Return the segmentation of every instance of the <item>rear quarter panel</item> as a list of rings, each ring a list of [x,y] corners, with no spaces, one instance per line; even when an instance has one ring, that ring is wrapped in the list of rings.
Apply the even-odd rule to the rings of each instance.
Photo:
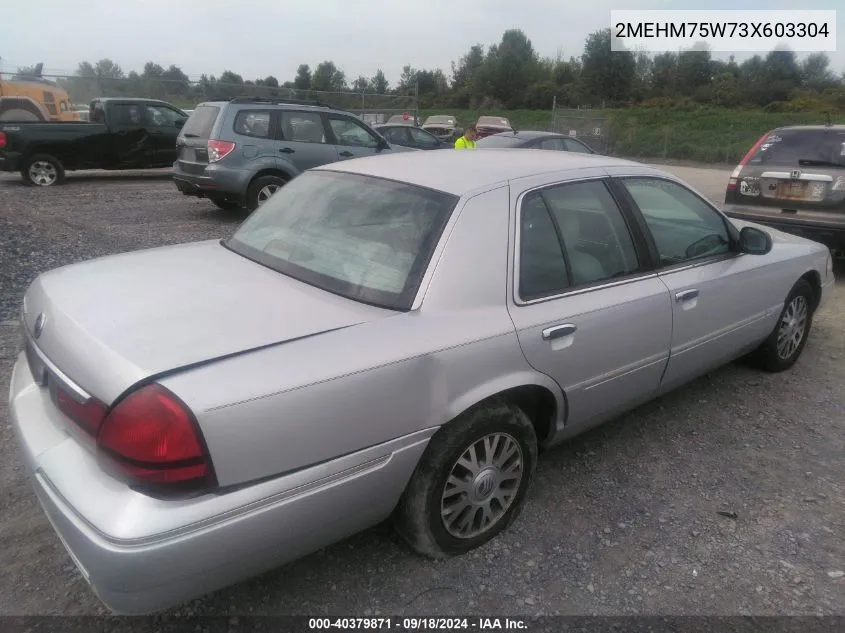
[[[193,408],[205,436],[221,485],[230,485],[293,470],[442,425],[478,401],[503,389],[524,384],[540,384],[554,390],[554,383],[530,368],[524,359],[505,305],[508,237],[508,188],[502,188],[476,196],[465,203],[442,239],[447,242],[436,260],[421,308],[381,320],[301,340],[184,372],[162,380]]]

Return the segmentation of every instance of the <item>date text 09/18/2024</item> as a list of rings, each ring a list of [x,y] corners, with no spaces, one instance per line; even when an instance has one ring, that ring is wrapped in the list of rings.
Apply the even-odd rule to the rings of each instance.
[[[308,630],[330,630],[334,629],[357,630],[374,630],[379,629],[409,631],[459,630],[491,631],[504,630],[527,630],[527,624],[523,619],[517,618],[476,617],[469,618],[424,617],[366,617],[362,618],[308,618]]]

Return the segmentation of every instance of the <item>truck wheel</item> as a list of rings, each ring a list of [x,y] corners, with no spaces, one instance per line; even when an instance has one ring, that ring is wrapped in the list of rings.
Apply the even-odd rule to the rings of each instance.
[[[248,211],[252,212],[265,202],[279,189],[286,184],[287,180],[279,176],[270,174],[258,177],[251,182],[247,191],[246,201]]]
[[[524,505],[537,461],[537,439],[532,424],[521,410],[501,401],[491,401],[476,407],[443,427],[432,437],[404,493],[394,516],[396,530],[417,553],[437,559],[465,553],[491,540],[514,520]]]
[[[64,169],[60,161],[54,157],[46,154],[40,154],[31,157],[25,161],[21,174],[25,182],[30,185],[46,187],[60,184],[64,181],[65,175]]]

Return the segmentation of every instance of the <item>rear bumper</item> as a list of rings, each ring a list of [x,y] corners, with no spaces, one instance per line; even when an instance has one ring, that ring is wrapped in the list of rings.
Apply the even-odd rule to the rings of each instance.
[[[188,171],[180,165],[180,161],[176,161],[173,166],[173,180],[178,190],[185,195],[190,195],[199,197],[243,200],[252,176],[252,172],[228,168],[213,164],[207,166],[199,173],[194,173],[196,167]]]
[[[824,244],[830,248],[839,249],[845,249],[845,213],[841,213],[799,210],[793,213],[784,213],[780,208],[729,204],[725,204],[722,209],[728,217],[769,226],[787,233],[800,236]]]
[[[13,370],[10,392],[10,417],[38,500],[73,561],[101,601],[115,613],[133,615],[159,611],[235,583],[305,555],[380,522],[390,515],[434,430],[420,432],[312,467],[219,494],[209,494],[186,500],[165,500],[148,497],[107,476],[98,466],[95,455],[67,435],[60,414],[32,378],[25,355],[21,353]]]

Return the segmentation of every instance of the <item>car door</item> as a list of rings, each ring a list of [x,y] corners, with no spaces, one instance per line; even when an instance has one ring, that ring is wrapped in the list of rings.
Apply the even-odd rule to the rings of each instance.
[[[353,118],[335,114],[326,115],[329,125],[329,131],[331,132],[339,160],[345,160],[353,158],[371,156],[377,153],[382,148],[382,141],[365,127],[362,123]]]
[[[530,186],[517,198],[515,209],[514,286],[509,308],[525,358],[533,367],[556,380],[567,397],[567,426],[578,428],[595,425],[655,396],[668,358],[671,338],[672,309],[666,287],[650,269],[649,257],[641,231],[617,203],[599,169],[590,171],[598,176],[586,180]]]
[[[736,247],[737,232],[725,217],[696,193],[676,181],[661,177],[632,176],[619,178],[620,194],[629,196],[634,211],[642,220],[652,250],[659,262],[658,276],[670,292],[673,312],[671,354],[660,389],[663,393],[734,359],[755,347],[772,331],[784,297],[778,297],[776,289],[784,286],[776,277],[780,274],[769,258],[738,254]]]
[[[284,163],[293,168],[294,173],[337,161],[338,157],[336,148],[329,137],[325,119],[320,112],[285,110],[281,110],[275,145],[277,162]]]
[[[141,167],[155,164],[155,148],[145,122],[143,107],[140,103],[108,103],[108,125],[109,129],[108,142],[103,153],[99,156],[91,156],[92,161],[110,167],[118,167],[122,168]]]
[[[173,164],[178,156],[176,140],[187,118],[185,114],[173,108],[163,105],[145,105],[145,123],[149,132],[154,164],[164,166]]]

